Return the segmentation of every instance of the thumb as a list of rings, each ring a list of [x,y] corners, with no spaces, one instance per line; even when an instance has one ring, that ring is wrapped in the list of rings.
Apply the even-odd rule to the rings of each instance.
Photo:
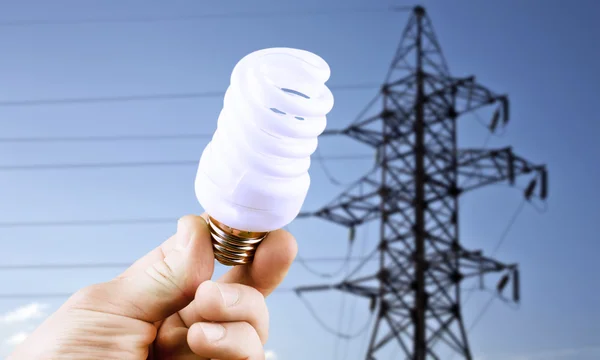
[[[188,305],[193,299],[198,286],[203,282],[211,278],[214,268],[214,260],[209,231],[205,220],[198,216],[187,216],[179,219],[176,235],[170,239],[164,244],[140,260],[120,277],[106,283],[95,285],[83,291],[83,297],[86,304],[94,310],[116,314],[153,323],[164,319]]]

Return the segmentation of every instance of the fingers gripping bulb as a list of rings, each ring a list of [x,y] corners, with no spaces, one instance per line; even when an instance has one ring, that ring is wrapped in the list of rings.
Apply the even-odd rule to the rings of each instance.
[[[269,232],[283,227],[291,222],[299,213],[310,185],[309,169],[310,157],[317,147],[317,138],[326,128],[326,116],[333,107],[333,95],[325,85],[330,75],[330,68],[323,59],[307,51],[288,48],[273,48],[256,51],[246,56],[234,67],[213,138],[202,152],[195,183],[195,189],[198,200],[209,216],[209,223],[216,260],[226,265],[238,265],[251,263],[257,247]]]

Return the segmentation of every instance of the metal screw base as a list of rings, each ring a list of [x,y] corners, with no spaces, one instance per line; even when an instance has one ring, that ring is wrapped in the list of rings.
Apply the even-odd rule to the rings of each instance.
[[[223,224],[209,216],[208,221],[209,228],[211,235],[215,259],[225,266],[230,266],[250,264],[253,260],[257,248],[261,241],[267,236],[268,232],[252,232],[234,229]]]

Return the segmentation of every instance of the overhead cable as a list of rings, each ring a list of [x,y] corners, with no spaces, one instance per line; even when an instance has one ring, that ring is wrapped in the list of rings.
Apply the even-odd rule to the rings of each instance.
[[[320,15],[333,15],[352,14],[375,13],[385,13],[410,11],[413,7],[401,6],[396,7],[376,8],[341,8],[319,9],[288,9],[284,11],[256,12],[248,12],[244,11],[201,14],[191,14],[167,16],[131,16],[118,18],[114,17],[97,17],[66,19],[43,19],[21,20],[10,20],[0,21],[0,27],[20,27],[68,25],[105,24],[142,23],[173,22],[213,19],[246,18],[298,17]]]
[[[129,168],[152,167],[175,166],[198,166],[198,160],[173,160],[169,161],[142,161],[120,162],[76,163],[71,163],[31,164],[0,165],[0,172],[17,171],[32,171],[55,170],[67,170],[109,168]],[[332,155],[325,157],[329,160],[343,161],[344,160],[357,160],[372,159],[372,155],[362,154],[351,154],[347,155]]]
[[[153,94],[127,95],[86,97],[71,97],[40,99],[18,100],[4,100],[0,101],[0,107],[27,107],[40,106],[63,105],[79,105],[94,104],[117,103],[137,101],[153,101],[162,100],[166,101],[205,98],[223,98],[225,91],[206,91],[204,92],[186,92]],[[331,85],[327,86],[332,90],[351,90],[370,89],[379,87],[379,84],[373,83],[364,83],[362,84]]]
[[[117,269],[126,268],[132,265],[134,262],[85,262],[81,263],[58,263],[36,264],[0,264],[0,271],[36,270],[73,270],[96,269]],[[301,260],[304,262],[343,262],[347,261],[346,257],[308,257]],[[349,260],[352,261],[360,261],[364,259],[364,257],[356,257]],[[294,262],[299,262],[298,257]]]

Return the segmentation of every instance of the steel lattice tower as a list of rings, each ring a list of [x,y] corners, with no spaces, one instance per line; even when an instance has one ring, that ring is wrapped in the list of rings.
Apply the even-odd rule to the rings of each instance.
[[[514,301],[519,302],[518,267],[514,264],[506,264],[461,246],[458,225],[458,201],[461,194],[493,183],[506,182],[513,185],[517,176],[528,175],[531,179],[524,192],[527,200],[535,196],[545,200],[547,193],[546,166],[534,165],[513,153],[511,148],[493,149],[457,149],[457,122],[461,116],[487,106],[496,107],[490,123],[490,132],[509,119],[508,97],[496,94],[476,82],[474,77],[461,78],[451,77],[429,19],[421,6],[414,8],[378,98],[381,104],[375,115],[361,118],[339,132],[376,149],[376,167],[325,207],[300,216],[315,216],[353,229],[362,224],[372,221],[379,221],[380,242],[374,254],[379,257],[379,271],[365,276],[350,276],[340,283],[297,288],[297,293],[333,289],[369,298],[376,316],[366,360],[381,359],[381,350],[394,340],[398,349],[398,359],[441,359],[435,346],[445,344],[454,354],[472,360],[461,310],[461,281],[495,272],[501,277],[498,286],[499,292],[512,280]]]

